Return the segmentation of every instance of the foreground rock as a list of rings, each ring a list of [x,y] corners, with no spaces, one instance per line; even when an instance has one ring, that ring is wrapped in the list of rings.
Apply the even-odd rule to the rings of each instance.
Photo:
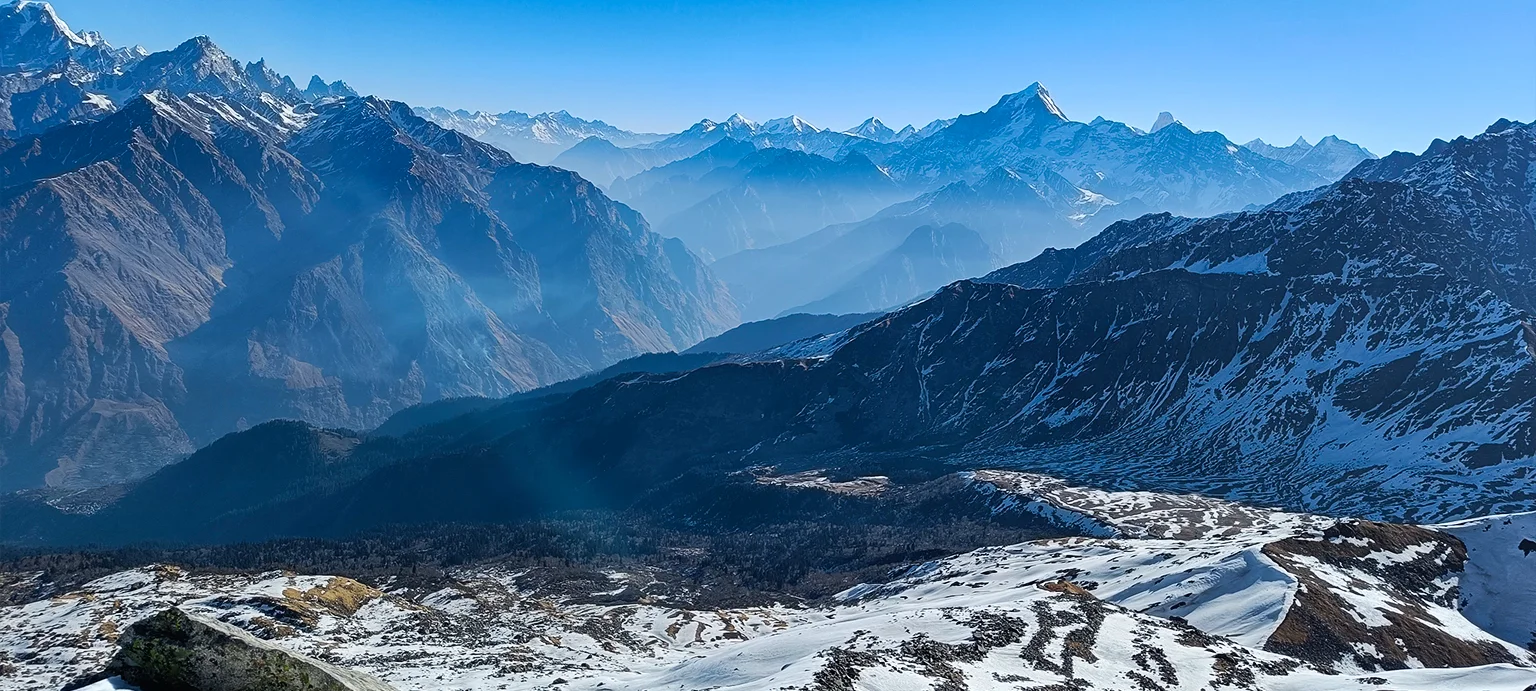
[[[284,649],[258,639],[243,630],[216,620],[192,616],[175,607],[134,624],[118,641],[120,649],[102,676],[119,677],[145,691],[391,691],[392,687],[368,675],[340,668]]]

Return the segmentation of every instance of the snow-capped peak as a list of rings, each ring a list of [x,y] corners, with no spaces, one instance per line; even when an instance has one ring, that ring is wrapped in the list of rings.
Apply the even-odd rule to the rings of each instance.
[[[1160,112],[1150,130],[1150,132],[1156,132],[1179,121],[1174,118],[1169,111]]]
[[[821,128],[815,126],[796,115],[769,120],[762,125],[762,131],[766,133],[791,133],[798,134],[820,132]]]
[[[746,118],[739,113],[734,113],[722,123],[729,127],[740,128],[756,129],[757,125],[756,123]]]
[[[876,117],[871,117],[855,127],[844,132],[846,134],[885,143],[897,140],[902,135],[887,126]],[[910,125],[902,131],[909,134],[908,130],[916,132]]]
[[[92,46],[102,41],[97,32],[87,32],[83,35],[73,32],[67,24],[59,17],[50,3],[33,0],[16,0],[7,9],[5,14],[13,16],[24,15],[29,24],[24,25],[16,32],[17,36],[25,34],[33,27],[39,25],[52,27],[58,34],[71,43],[82,46]]]
[[[200,35],[185,41],[170,51],[170,55],[175,57],[180,62],[184,64],[196,64],[210,61],[220,63],[236,64],[208,35]]]
[[[1061,120],[1067,119],[1063,112],[1054,102],[1045,87],[1036,81],[1022,91],[1004,96],[999,102],[998,106],[1018,108],[1031,104],[1037,104],[1048,113]]]

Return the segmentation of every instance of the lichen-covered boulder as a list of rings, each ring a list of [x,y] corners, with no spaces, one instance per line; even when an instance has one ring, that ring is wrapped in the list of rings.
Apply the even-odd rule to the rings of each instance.
[[[118,676],[145,691],[395,691],[390,686],[372,676],[339,667],[275,646],[229,624],[188,614],[174,607],[134,624],[118,641],[120,648],[103,675]]]

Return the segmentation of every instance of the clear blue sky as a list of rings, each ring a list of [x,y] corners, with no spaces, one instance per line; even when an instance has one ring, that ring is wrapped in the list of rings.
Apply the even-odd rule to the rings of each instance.
[[[640,2],[581,0],[243,0],[53,0],[73,28],[101,30],[116,45],[138,43],[157,51],[204,33],[243,61],[266,57],[272,66],[303,81],[312,73],[346,80],[358,90],[412,103],[486,110],[560,110],[641,131],[676,131],[704,117],[719,119],[737,111],[758,120],[796,113],[819,125],[846,128],[873,114],[894,127],[986,109],[1002,95],[1041,80],[1069,117],[1086,121],[1097,115],[1147,128],[1160,110],[1168,110],[1194,129],[1218,129],[1240,143],[1256,136],[1278,144],[1335,133],[1383,154],[1395,149],[1420,150],[1433,138],[1477,133],[1499,117],[1536,120],[1536,2],[1525,0],[1442,1],[1026,2],[889,0]]]

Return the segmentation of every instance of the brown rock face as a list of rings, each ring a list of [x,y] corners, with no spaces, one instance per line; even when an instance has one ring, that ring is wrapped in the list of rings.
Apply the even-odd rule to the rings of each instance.
[[[1452,535],[1422,527],[1361,521],[1339,523],[1318,538],[1291,538],[1267,545],[1262,551],[1301,582],[1294,603],[1264,649],[1329,667],[1346,662],[1367,670],[1403,669],[1413,660],[1427,667],[1458,667],[1521,662],[1506,646],[1494,640],[1469,640],[1450,635],[1430,609],[1435,604],[1454,611],[1457,592],[1448,579],[1462,571],[1467,559],[1466,547]],[[1350,597],[1357,587],[1363,592],[1368,580],[1372,589],[1396,595],[1380,602]]]

